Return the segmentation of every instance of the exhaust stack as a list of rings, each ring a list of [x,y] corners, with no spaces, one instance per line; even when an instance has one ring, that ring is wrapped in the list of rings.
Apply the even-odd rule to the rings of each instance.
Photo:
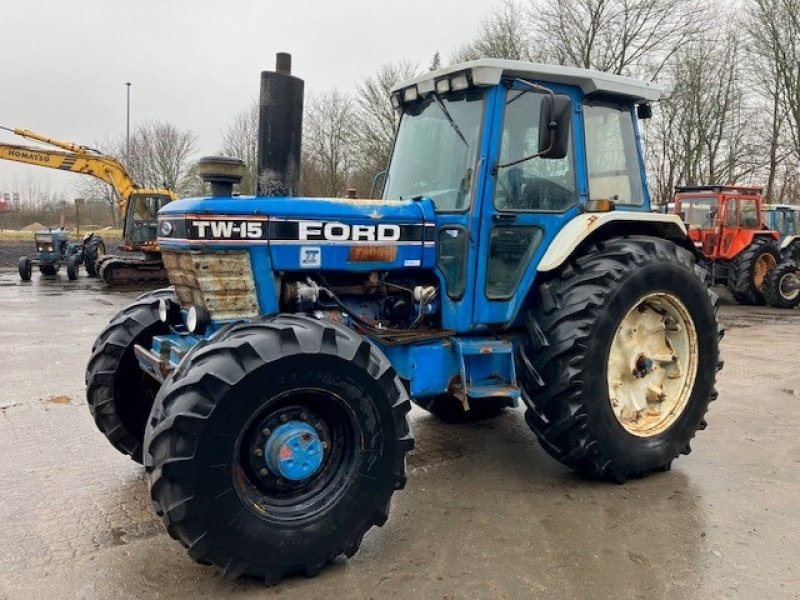
[[[291,75],[291,55],[287,53],[277,53],[275,71],[265,71],[261,73],[259,108],[259,124],[257,157],[258,167],[257,194],[263,196],[294,196],[298,195],[302,133],[302,121],[304,90],[304,81]]]

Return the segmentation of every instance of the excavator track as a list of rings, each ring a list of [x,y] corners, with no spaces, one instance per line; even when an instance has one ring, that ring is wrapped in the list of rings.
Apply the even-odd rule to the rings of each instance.
[[[168,284],[167,272],[161,259],[153,259],[131,256],[105,256],[98,263],[98,275],[101,280],[108,285],[113,286],[140,285],[159,285]]]

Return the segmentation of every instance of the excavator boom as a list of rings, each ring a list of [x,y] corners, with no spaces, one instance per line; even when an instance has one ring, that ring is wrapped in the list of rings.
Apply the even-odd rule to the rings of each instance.
[[[145,252],[145,260],[125,256],[107,256],[98,261],[98,271],[105,282],[114,285],[122,283],[153,281],[164,281],[165,274],[158,250],[155,214],[162,205],[178,198],[172,190],[160,189],[143,189],[137,186],[119,161],[88,147],[47,137],[24,129],[4,127],[0,127],[22,137],[52,146],[59,149],[43,148],[12,144],[0,143],[0,160],[7,160],[92,176],[110,185],[116,192],[119,209],[124,221],[124,242],[120,248],[124,250]]]

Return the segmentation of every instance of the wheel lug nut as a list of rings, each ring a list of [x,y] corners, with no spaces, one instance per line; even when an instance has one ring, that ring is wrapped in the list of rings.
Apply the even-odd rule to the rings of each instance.
[[[323,427],[322,423],[321,422],[317,422],[314,426],[316,430],[321,431],[322,431]]]
[[[328,443],[324,441],[321,444],[321,445],[323,449],[327,449],[328,447]]]
[[[264,451],[263,450],[262,448],[257,448],[254,450],[254,454],[257,456],[263,456]]]
[[[262,468],[259,472],[261,476],[265,476],[269,475],[269,470],[266,468]]]
[[[286,414],[282,414],[280,417],[280,421],[283,423],[287,422],[288,421],[288,417]]]
[[[276,480],[276,484],[279,486],[283,486],[284,484],[284,480],[280,478]]]
[[[271,430],[268,428],[264,428],[262,431],[263,436],[267,437],[271,434]]]

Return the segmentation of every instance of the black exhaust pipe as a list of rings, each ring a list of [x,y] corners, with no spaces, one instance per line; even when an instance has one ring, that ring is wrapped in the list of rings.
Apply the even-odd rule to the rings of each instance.
[[[257,194],[261,196],[298,196],[302,133],[302,121],[304,90],[304,81],[291,75],[291,55],[287,53],[277,53],[275,71],[265,71],[261,73],[259,111],[258,151],[257,155],[258,167]]]

